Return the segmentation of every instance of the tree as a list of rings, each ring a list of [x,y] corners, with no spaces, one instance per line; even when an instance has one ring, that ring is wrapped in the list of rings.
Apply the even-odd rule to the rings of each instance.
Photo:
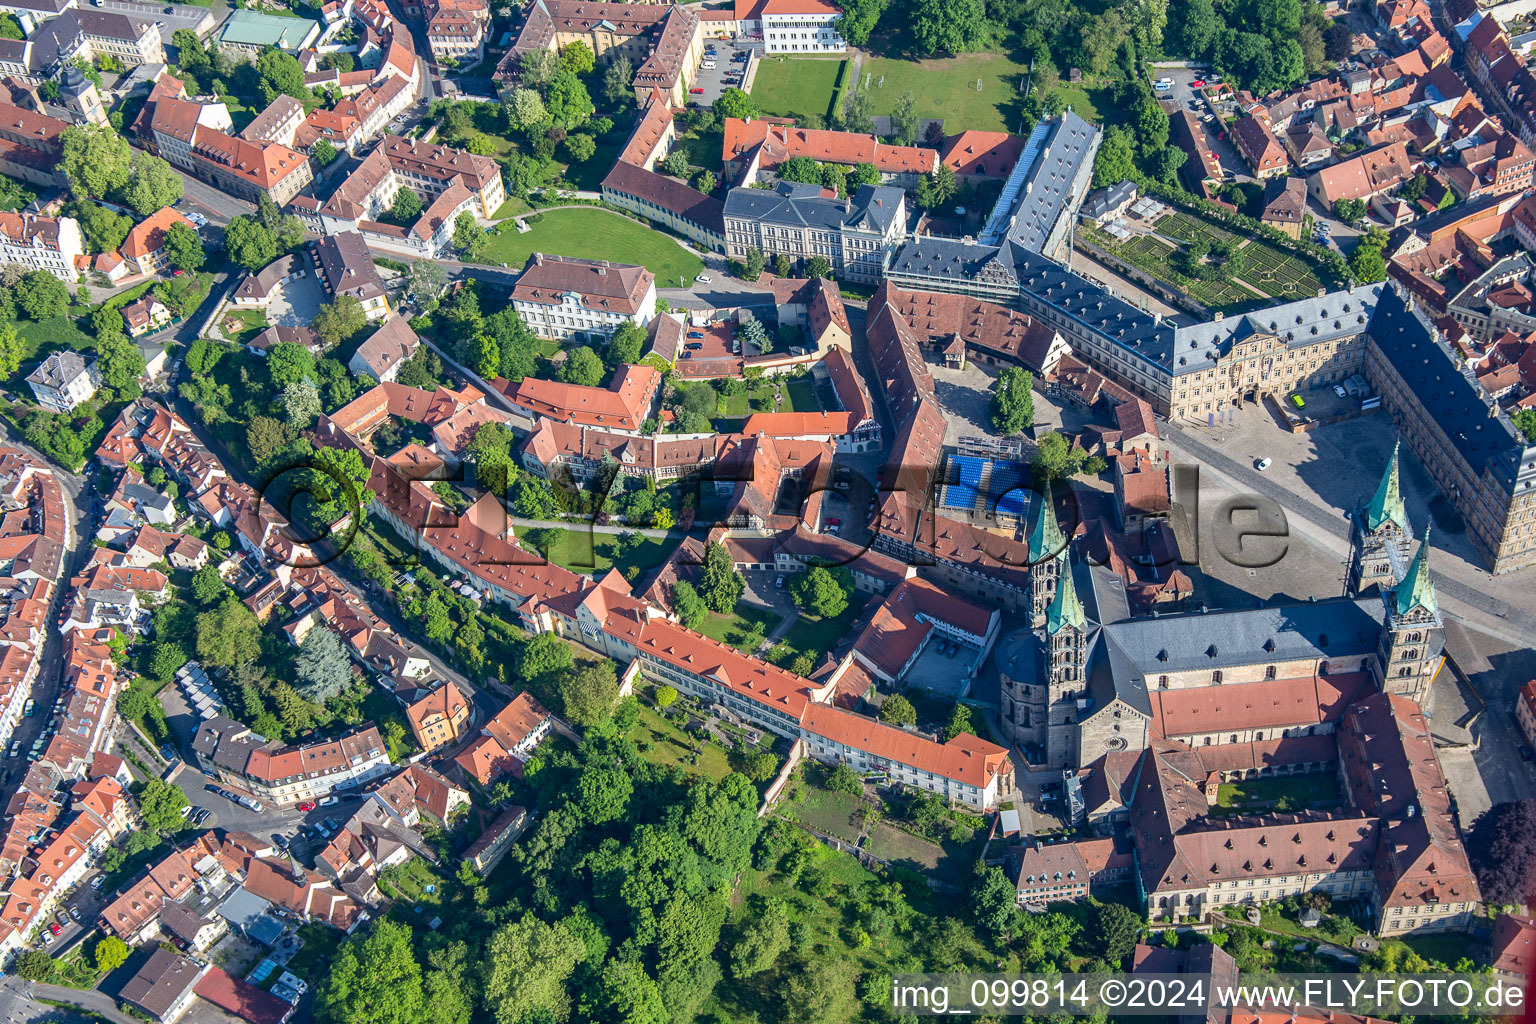
[[[1116,965],[1133,951],[1141,933],[1142,923],[1138,915],[1124,904],[1110,902],[1102,904],[1097,908],[1094,931],[1101,956],[1112,965]]]
[[[974,726],[969,706],[958,702],[953,707],[942,737],[945,742],[962,733],[974,733]]]
[[[490,937],[480,969],[484,1003],[502,1024],[517,1024],[538,1009],[552,1010],[565,1005],[568,999],[565,986],[575,968],[586,958],[586,948],[561,922],[549,924],[526,912],[522,917],[499,928]]]
[[[17,955],[14,965],[15,972],[23,978],[30,981],[47,982],[54,978],[58,970],[57,965],[50,955],[40,950],[24,949]]]
[[[285,386],[280,394],[279,401],[291,426],[307,428],[322,411],[321,403],[318,387],[312,380],[305,379],[296,381]]]
[[[596,59],[590,47],[584,41],[576,40],[563,47],[560,56],[560,63],[562,70],[570,71],[577,75],[583,75],[590,74],[595,68]]]
[[[172,225],[167,231],[164,237],[164,249],[171,266],[190,273],[199,270],[204,264],[206,258],[201,239],[196,230],[189,225],[179,222]]]
[[[1008,367],[999,375],[990,404],[991,423],[995,432],[1007,436],[1019,433],[1032,425],[1034,412],[1032,388],[1033,378],[1031,373],[1018,367]]]
[[[988,867],[978,864],[970,895],[970,906],[976,924],[994,940],[1000,940],[1010,932],[1018,910],[1018,887],[997,867]]]
[[[368,506],[374,495],[367,487],[371,474],[369,465],[356,448],[338,448],[322,446],[316,448],[314,465],[316,486],[314,494],[317,505],[317,512],[327,524],[334,523],[343,516],[356,514]]]
[[[826,782],[827,788],[835,792],[842,792],[861,797],[863,793],[863,781],[858,772],[846,763],[839,763],[828,775]]]
[[[705,619],[709,609],[692,584],[686,581],[680,581],[673,586],[672,593],[673,608],[682,624],[691,629],[697,629]]]
[[[61,133],[62,155],[59,165],[75,195],[80,198],[102,198],[124,187],[132,174],[133,155],[128,141],[111,130],[107,125],[73,125]]]
[[[302,101],[311,99],[312,95],[304,81],[304,71],[294,56],[274,46],[266,48],[258,57],[255,66],[259,79],[259,89],[265,103],[270,105],[279,95],[286,95]]]
[[[1351,277],[1358,283],[1371,283],[1385,281],[1387,274],[1385,257],[1382,248],[1361,241],[1351,255],[1348,262]]]
[[[419,218],[424,207],[420,197],[411,187],[401,187],[396,193],[391,210],[391,216],[396,224],[403,226],[412,225]]]
[[[849,596],[853,589],[852,575],[846,567],[838,566],[830,567],[815,565],[799,571],[792,580],[789,589],[792,598],[800,609],[823,618],[831,618],[841,614],[848,606]]]
[[[602,380],[604,373],[602,361],[594,350],[586,346],[581,346],[568,353],[567,358],[560,368],[559,375],[560,380],[569,383],[587,386],[597,386]]]
[[[1213,0],[1174,0],[1168,6],[1168,23],[1164,35],[1165,47],[1169,55],[1180,55],[1199,60],[1207,59],[1212,55],[1219,35],[1224,26],[1214,7]]]
[[[621,54],[608,65],[604,74],[604,97],[610,104],[617,105],[633,95],[634,68],[629,56]]]
[[[1085,471],[1098,462],[1091,462],[1083,449],[1073,447],[1064,435],[1053,432],[1042,437],[1038,444],[1034,469],[1037,479],[1042,482],[1069,477]],[[1095,472],[1102,471],[1101,465]]]
[[[824,278],[829,279],[833,276],[830,262],[825,256],[816,255],[805,262],[804,275],[807,279],[819,279]]]
[[[568,136],[565,143],[567,154],[575,164],[585,163],[595,155],[596,149],[596,140],[592,135],[583,133],[576,133]]]
[[[148,828],[161,832],[172,832],[181,829],[184,824],[183,811],[189,806],[189,802],[182,790],[168,782],[157,778],[149,778],[138,793],[140,817]]]
[[[772,967],[781,955],[791,949],[790,932],[790,916],[788,906],[780,899],[770,898],[762,901],[743,925],[729,951],[729,964],[732,975],[739,979],[750,977]]]
[[[918,205],[925,209],[931,210],[943,206],[953,198],[959,188],[953,171],[948,164],[940,163],[935,171],[925,175],[919,180],[916,195]]]
[[[328,350],[350,340],[368,326],[368,319],[359,299],[352,295],[343,294],[336,297],[334,301],[320,307],[314,316],[312,325],[322,345]]]
[[[575,74],[568,70],[561,70],[550,83],[546,95],[546,106],[554,123],[569,130],[587,120],[595,109],[585,86]]]
[[[278,257],[277,241],[273,232],[249,216],[239,216],[229,221],[224,232],[224,245],[230,261],[250,272],[254,272],[269,264]]]
[[[135,161],[129,180],[123,190],[123,200],[141,216],[148,216],[163,208],[172,206],[181,199],[184,193],[184,183],[180,174],[164,159],[141,153]]]
[[[438,298],[447,288],[447,271],[441,264],[430,260],[416,260],[409,263],[406,278],[406,288],[411,299],[419,304],[424,305]]]
[[[890,0],[849,0],[843,4],[843,15],[839,23],[839,32],[848,43],[856,48],[865,46]]]
[[[698,591],[710,610],[723,614],[733,612],[745,586],[745,582],[724,545],[718,542],[711,542],[707,544]]]
[[[658,708],[664,709],[676,702],[679,696],[678,691],[669,685],[662,685],[657,687],[654,693],[654,698]]]
[[[722,118],[745,119],[758,116],[760,111],[756,103],[748,94],[737,88],[732,87],[725,90],[712,106],[712,111]]]
[[[618,701],[617,676],[612,662],[606,660],[595,665],[587,665],[573,673],[562,674],[558,688],[566,717],[578,726],[587,727],[599,724],[611,716]]]
[[[21,342],[13,324],[0,322],[0,380],[10,379],[19,369],[21,358]]]
[[[136,398],[141,392],[138,382],[146,369],[146,360],[137,345],[122,334],[99,336],[97,346],[97,371],[101,384],[119,398],[126,399]]]
[[[180,643],[159,641],[153,645],[150,667],[150,675],[162,681],[169,681],[177,670],[188,661],[186,654]]]
[[[40,270],[26,272],[12,290],[17,304],[32,320],[45,320],[62,315],[69,304],[69,293],[64,283],[50,273]]]
[[[672,1019],[655,982],[640,965],[624,960],[610,960],[604,966],[597,982],[595,999],[599,1013],[593,1018],[617,1024],[668,1024]]]
[[[1170,121],[1167,113],[1150,91],[1143,90],[1137,113],[1137,121],[1136,140],[1143,156],[1148,157],[1163,149],[1167,144],[1170,131]]]
[[[553,685],[557,677],[567,673],[572,663],[572,657],[570,645],[553,633],[544,633],[535,637],[523,646],[517,665],[517,672],[531,683],[543,686]]]
[[[313,703],[320,704],[341,694],[352,681],[352,665],[347,651],[335,632],[327,626],[317,626],[310,629],[299,646],[299,654],[295,661],[295,671],[301,684],[298,688],[303,697]]]
[[[913,16],[912,27],[914,40],[924,56],[951,55],[979,49],[985,42],[989,31],[986,10],[982,0],[916,0],[912,5]]]
[[[781,180],[806,183],[820,183],[822,179],[821,168],[812,157],[802,155],[792,157],[781,164],[776,175]]]
[[[69,211],[79,222],[87,247],[94,252],[113,252],[122,246],[133,226],[133,218],[112,211],[98,204],[78,199],[68,207]]]
[[[222,600],[229,591],[216,565],[206,565],[194,573],[191,583],[193,598],[199,605],[210,606]]]
[[[649,338],[645,329],[635,324],[627,322],[618,327],[610,338],[608,344],[608,360],[611,365],[617,366],[638,363],[645,344]]]
[[[261,639],[260,625],[252,611],[230,593],[215,607],[198,615],[195,621],[196,649],[199,657],[207,663],[219,667],[231,667],[252,661],[260,655]]]
[[[266,361],[269,377],[274,387],[280,389],[290,383],[300,380],[314,380],[316,376],[315,356],[304,346],[294,342],[279,342],[270,348]]]
[[[485,233],[481,231],[471,212],[465,211],[456,216],[453,237],[453,244],[460,252],[466,262],[475,262],[482,259],[489,240]]]
[[[108,935],[101,938],[94,947],[92,954],[96,969],[100,973],[108,973],[126,962],[130,954],[130,949],[124,941],[115,936]]]
[[[854,89],[846,95],[839,118],[842,128],[847,131],[863,134],[872,134],[874,129],[872,117],[873,107],[872,98],[868,92]]]
[[[1333,205],[1333,213],[1336,218],[1348,224],[1352,224],[1365,215],[1365,205],[1361,200],[1345,198],[1336,200]]]
[[[1530,902],[1536,893],[1532,883],[1536,878],[1536,800],[1524,799],[1494,805],[1474,822],[1466,844],[1468,857],[1485,901],[1491,905],[1507,905]]]
[[[513,90],[507,102],[505,109],[508,122],[512,128],[530,135],[541,133],[548,125],[550,117],[541,95],[535,89],[519,87]]]
[[[680,148],[673,150],[659,162],[662,170],[675,177],[686,179],[691,171],[691,165],[686,151]]]
[[[908,699],[897,694],[886,698],[880,708],[880,720],[889,724],[900,726],[916,726],[916,710]]]
[[[916,142],[921,125],[921,121],[917,113],[915,96],[909,91],[904,91],[898,98],[890,116],[892,134],[901,145],[910,146]]]
[[[329,1024],[418,1024],[428,1017],[420,967],[413,954],[410,926],[381,918],[371,931],[348,938],[338,949],[316,995],[316,1016]]]

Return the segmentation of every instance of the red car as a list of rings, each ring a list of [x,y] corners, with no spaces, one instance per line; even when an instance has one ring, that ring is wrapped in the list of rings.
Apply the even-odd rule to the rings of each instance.
[[[1191,82],[1191,86],[1195,88],[1204,88],[1207,82],[1203,79],[1196,79]]]
[[[52,935],[57,936],[61,933],[62,929],[60,925],[56,922],[51,922],[49,926]]]
[[[298,803],[297,809],[302,812],[308,812],[314,810],[316,806],[315,802],[306,801]]]
[[[704,89],[700,87],[690,89],[690,94],[701,95],[704,93]]]
[[[178,277],[184,276],[185,272],[186,271],[178,269],[173,272],[173,277]]]

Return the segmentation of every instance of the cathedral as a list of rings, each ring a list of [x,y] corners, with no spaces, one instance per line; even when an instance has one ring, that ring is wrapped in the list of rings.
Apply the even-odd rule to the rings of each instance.
[[[1443,625],[1428,564],[1429,531],[1416,548],[1400,492],[1398,456],[1396,450],[1367,506],[1354,511],[1349,596],[1231,610],[1206,609],[1132,617],[1121,576],[1076,556],[1045,501],[1030,532],[1032,626],[1007,637],[998,646],[1002,723],[1009,739],[1037,766],[1059,769],[1082,767],[1111,752],[1144,749],[1162,740],[1199,748],[1332,733],[1349,706],[1378,690],[1422,703],[1443,660]]]

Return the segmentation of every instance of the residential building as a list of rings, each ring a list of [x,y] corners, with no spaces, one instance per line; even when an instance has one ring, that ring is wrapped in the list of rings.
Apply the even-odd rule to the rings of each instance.
[[[1285,175],[1289,169],[1289,162],[1286,151],[1274,134],[1267,117],[1245,114],[1234,127],[1232,134],[1234,142],[1255,176],[1261,179]]]
[[[1272,179],[1266,184],[1263,209],[1259,218],[1262,222],[1283,232],[1293,239],[1300,239],[1303,225],[1307,212],[1307,193],[1305,181],[1297,177],[1287,176]]]
[[[53,77],[61,67],[78,57],[90,62],[109,56],[125,67],[165,63],[165,57],[160,27],[156,19],[132,17],[121,13],[87,7],[75,7],[44,23],[29,35],[27,42],[29,69],[25,79],[37,82]]]
[[[534,253],[514,286],[511,297],[514,308],[525,324],[539,337],[563,341],[606,343],[620,325],[631,324],[643,328],[656,313],[656,291],[654,275],[643,267]]]
[[[27,381],[39,404],[54,412],[68,413],[91,398],[96,390],[96,381],[91,368],[80,354],[71,350],[64,350],[50,355],[28,375]]]
[[[242,139],[258,143],[276,143],[292,149],[295,145],[295,138],[306,117],[303,104],[291,96],[279,95],[238,134]]]
[[[284,807],[326,796],[338,790],[353,789],[387,772],[391,764],[387,750],[376,728],[369,723],[335,739],[313,741],[302,746],[284,747],[274,742],[261,742],[248,728],[221,716],[202,721],[192,745],[203,770],[238,788],[249,791],[257,800]]]
[[[171,311],[151,295],[146,295],[133,303],[123,306],[120,310],[129,336],[134,338],[160,330],[171,323],[172,317]]]
[[[348,365],[355,375],[370,377],[381,383],[394,381],[403,365],[419,347],[420,339],[404,317],[396,315],[382,325],[358,347]]]
[[[605,201],[680,234],[706,249],[718,252],[725,251],[724,206],[720,201],[668,176],[619,160],[603,180],[602,190]]]
[[[32,110],[0,101],[0,173],[38,185],[63,185],[62,175],[58,168],[62,154],[61,135],[68,123]]]
[[[1340,199],[1366,200],[1395,188],[1412,178],[1419,163],[1407,153],[1405,142],[1395,142],[1362,153],[1316,172],[1308,178],[1308,192],[1323,208],[1331,210]]]
[[[1113,186],[1108,186],[1094,191],[1080,209],[1079,214],[1083,221],[1101,227],[1122,216],[1131,203],[1137,198],[1138,190],[1134,182],[1124,180]]]
[[[1495,974],[1521,983],[1536,975],[1536,919],[1526,915],[1501,913],[1494,922],[1492,945],[1492,967]]]
[[[333,302],[340,296],[350,296],[358,300],[367,319],[373,322],[388,317],[390,312],[384,284],[378,273],[373,259],[362,236],[354,232],[342,232],[323,237],[313,244],[311,252],[316,274],[329,301]]]
[[[83,239],[78,223],[70,217],[56,218],[6,212],[0,212],[0,262],[17,264],[31,270],[42,270],[68,283],[74,283],[85,268]]]
[[[521,776],[522,766],[553,729],[553,718],[532,695],[525,692],[519,695],[486,723],[478,740],[455,758],[457,765],[482,785],[487,785],[503,775],[510,773]]]
[[[195,961],[160,948],[156,950],[144,964],[121,988],[120,997],[161,1024],[173,1024],[185,1014],[196,997],[196,986],[211,968],[211,963]]]
[[[435,689],[406,707],[405,712],[418,745],[423,751],[428,752],[458,741],[471,715],[471,706],[452,682],[444,681]]]
[[[157,274],[167,266],[168,260],[164,245],[166,235],[172,226],[179,224],[196,231],[190,221],[172,207],[165,207],[132,226],[119,252],[134,274]]]
[[[504,92],[516,84],[522,55],[533,49],[560,50],[571,42],[580,41],[588,46],[601,62],[609,62],[621,54],[629,57],[635,70],[634,86],[637,102],[643,104],[654,89],[660,89],[674,108],[683,108],[688,101],[691,76],[700,64],[703,51],[701,17],[696,7],[671,4],[588,3],[583,0],[534,0],[512,47],[501,60],[493,79]]]
[[[464,853],[463,860],[468,863],[483,877],[487,876],[511,848],[511,844],[521,835],[528,822],[528,813],[525,807],[513,805],[507,808],[480,836]]]
[[[1116,851],[1116,840],[1108,837],[1074,842],[1043,844],[1037,842],[1013,849],[1011,862],[1018,865],[1009,872],[1015,881],[1018,906],[1023,907],[1042,907],[1055,902],[1078,902],[1123,884],[1132,876],[1134,861],[1132,853]]]
[[[887,255],[906,234],[905,192],[894,187],[863,185],[847,200],[839,200],[819,186],[780,181],[773,190],[734,188],[728,193],[724,213],[728,257],[744,261],[749,250],[757,249],[770,259],[782,254],[795,261],[823,257],[837,276],[870,284],[878,280]]]
[[[1023,155],[1027,143],[1026,139],[1005,133],[967,130],[945,138],[939,150],[941,162],[950,168],[958,180],[973,183],[990,180],[1006,180]]]

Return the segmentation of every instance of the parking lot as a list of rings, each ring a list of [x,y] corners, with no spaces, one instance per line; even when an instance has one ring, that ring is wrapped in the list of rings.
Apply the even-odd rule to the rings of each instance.
[[[761,56],[761,44],[733,43],[722,41],[707,41],[703,61],[692,80],[689,101],[701,106],[710,107],[727,88],[741,88],[751,55],[755,51]],[[713,69],[707,66],[713,62]]]

